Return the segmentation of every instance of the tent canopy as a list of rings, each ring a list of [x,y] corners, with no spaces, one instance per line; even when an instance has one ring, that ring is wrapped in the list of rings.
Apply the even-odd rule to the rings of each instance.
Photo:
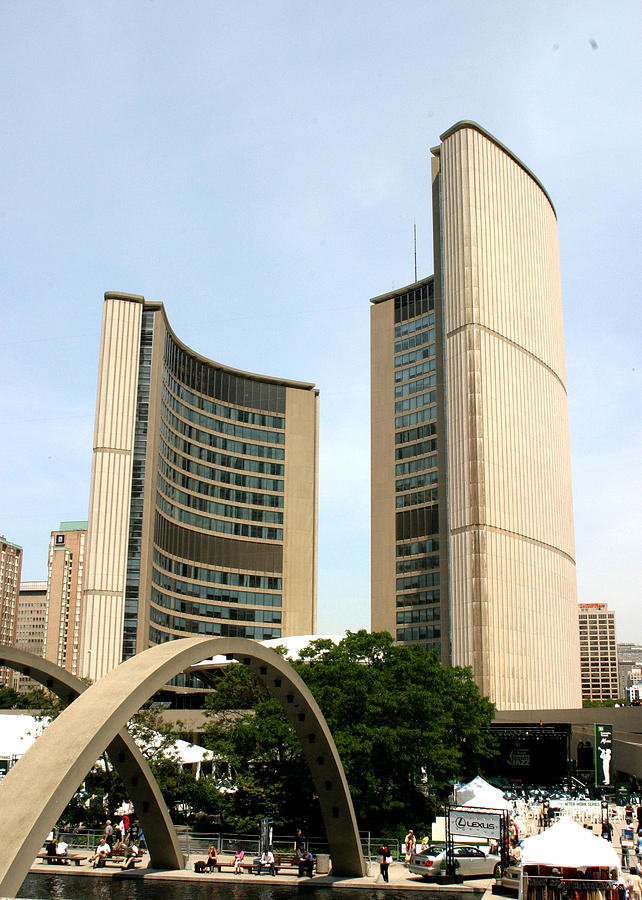
[[[456,801],[458,806],[464,806],[477,807],[485,809],[512,809],[512,804],[503,798],[503,792],[499,789],[494,787],[479,776],[478,776],[470,782],[457,789],[456,794]]]
[[[562,817],[550,827],[540,834],[524,839],[522,847],[522,865],[542,865],[575,868],[586,866],[597,866],[610,868],[619,868],[619,858],[611,843],[581,826],[569,817]]]

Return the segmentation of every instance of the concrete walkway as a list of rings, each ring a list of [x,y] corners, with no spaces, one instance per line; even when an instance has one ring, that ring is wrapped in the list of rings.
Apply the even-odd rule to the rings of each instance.
[[[71,877],[90,877],[122,880],[131,879],[157,883],[170,881],[177,882],[230,883],[256,883],[259,877],[271,884],[293,886],[300,882],[311,888],[362,889],[424,891],[434,893],[453,893],[469,895],[471,899],[482,898],[487,894],[486,900],[491,897],[491,889],[494,879],[490,877],[479,879],[468,879],[462,884],[451,885],[424,881],[421,876],[410,873],[402,862],[392,863],[389,870],[389,884],[384,883],[379,872],[379,864],[371,861],[368,865],[368,875],[361,878],[340,878],[330,875],[316,875],[312,878],[299,878],[293,874],[282,874],[273,877],[267,874],[262,875],[223,873],[195,873],[192,868],[178,871],[163,871],[145,868],[145,861],[138,869],[123,871],[115,867],[94,869],[86,863],[79,866],[51,865],[43,861],[36,860],[30,870],[32,874],[59,874]]]

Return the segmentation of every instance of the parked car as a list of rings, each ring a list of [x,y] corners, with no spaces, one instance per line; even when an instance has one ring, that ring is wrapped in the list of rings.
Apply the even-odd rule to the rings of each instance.
[[[503,874],[499,873],[496,875],[497,881],[492,887],[492,894],[516,897],[518,897],[521,871],[521,867],[517,865],[512,865],[507,868]]]
[[[478,847],[470,845],[456,845],[453,850],[456,872],[459,876],[472,877],[498,874],[500,870],[500,858],[497,854],[486,853]],[[408,865],[409,872],[420,875],[426,880],[446,876],[446,849],[432,846],[419,853],[413,854]]]

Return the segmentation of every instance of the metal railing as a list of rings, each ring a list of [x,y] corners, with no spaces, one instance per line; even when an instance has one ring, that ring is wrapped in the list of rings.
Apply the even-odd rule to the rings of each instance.
[[[179,846],[188,859],[192,856],[206,855],[210,845],[214,845],[218,854],[233,855],[240,843],[247,855],[259,856],[260,852],[260,837],[259,833],[207,832],[193,832],[187,828],[178,826],[177,830]],[[94,851],[104,834],[104,829],[83,830],[58,831],[55,836],[58,841],[64,840],[70,848]],[[360,832],[360,837],[363,855],[368,861],[376,858],[380,847],[386,842],[390,848],[392,859],[403,859],[403,845],[398,839],[372,836],[369,832]],[[275,853],[284,853],[293,852],[295,835],[274,835],[272,845]],[[306,843],[313,852],[328,852],[328,843],[326,837],[312,837],[306,839]]]

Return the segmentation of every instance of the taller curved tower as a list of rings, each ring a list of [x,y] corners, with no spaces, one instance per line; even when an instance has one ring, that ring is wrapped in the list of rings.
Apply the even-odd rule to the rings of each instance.
[[[239,371],[209,360],[186,347],[171,330],[162,304],[146,302],[142,296],[108,291],[104,302],[89,513],[80,672],[94,680],[146,647],[191,634],[264,639],[316,631],[318,475],[318,392],[313,385]]]
[[[581,707],[578,619],[562,311],[556,214],[545,188],[515,155],[475,122],[459,122],[443,134],[433,154],[434,277],[372,300],[373,627],[389,629],[400,640],[420,641],[439,651],[444,662],[471,666],[479,688],[502,709]]]

